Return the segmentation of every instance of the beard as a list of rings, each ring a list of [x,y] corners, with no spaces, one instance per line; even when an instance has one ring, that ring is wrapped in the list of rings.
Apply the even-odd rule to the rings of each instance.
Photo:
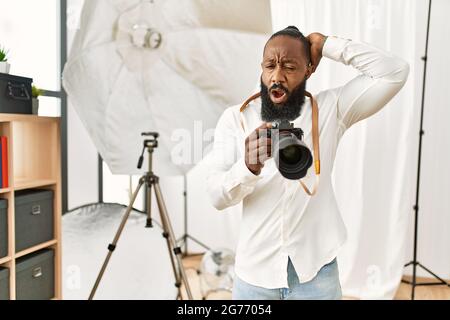
[[[290,93],[285,87],[279,84],[275,84],[269,89],[281,89],[285,91],[289,96],[285,103],[280,104],[276,104],[271,101],[268,87],[263,83],[261,78],[261,100],[262,104],[261,109],[261,117],[263,121],[267,122],[271,122],[283,120],[293,121],[300,116],[305,101],[306,79]]]

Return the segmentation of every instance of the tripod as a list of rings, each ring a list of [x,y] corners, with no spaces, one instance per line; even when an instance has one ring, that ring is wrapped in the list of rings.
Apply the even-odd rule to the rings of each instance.
[[[184,284],[189,301],[193,299],[186,273],[181,258],[181,250],[177,245],[173,230],[163,198],[159,183],[159,177],[154,174],[152,170],[153,151],[158,145],[157,139],[160,134],[153,132],[148,133],[142,133],[143,136],[149,136],[152,138],[144,140],[143,150],[138,162],[138,168],[141,169],[144,159],[144,153],[147,148],[149,157],[148,164],[148,172],[139,179],[139,182],[132,196],[123,218],[112,243],[108,245],[108,253],[102,266],[88,300],[93,299],[105,271],[111,257],[116,247],[122,232],[133,208],[133,205],[142,186],[145,184],[147,201],[146,206],[147,219],[146,224],[146,228],[153,228],[151,213],[151,191],[153,187],[158,205],[163,232],[163,236],[166,240],[172,267],[175,278],[175,285],[178,290],[177,298],[182,299],[181,288],[181,284]]]
[[[416,195],[415,204],[413,208],[415,212],[414,229],[414,239],[413,260],[406,264],[405,267],[412,265],[413,267],[413,272],[412,281],[402,280],[402,282],[412,286],[411,299],[415,300],[415,288],[418,286],[425,286],[446,285],[450,286],[447,282],[417,261],[418,226],[419,206],[419,196],[420,180],[421,166],[422,144],[422,138],[424,134],[423,126],[424,106],[425,89],[426,79],[427,62],[428,44],[430,24],[431,6],[432,0],[429,0],[427,27],[426,35],[425,56],[421,58],[424,62],[423,84],[422,91],[421,109],[420,122],[419,141],[418,162],[417,178],[416,191]],[[416,274],[417,267],[421,268],[440,282],[417,283]]]

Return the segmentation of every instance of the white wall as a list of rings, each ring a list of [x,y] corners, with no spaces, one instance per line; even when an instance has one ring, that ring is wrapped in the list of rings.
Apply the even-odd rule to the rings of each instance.
[[[69,210],[82,205],[98,201],[98,178],[98,168],[97,152],[93,143],[72,105],[71,106],[69,97],[67,114],[68,120],[68,171],[67,175],[68,179],[68,206]],[[67,32],[68,51],[70,52],[71,45],[76,32],[79,26],[79,17],[84,0],[68,0],[67,9]]]
[[[76,112],[72,106],[69,99],[67,114],[68,120],[68,171],[67,175],[68,179],[68,208],[69,210],[82,205],[98,201],[98,187],[97,152],[95,147],[85,128],[81,122]]]
[[[43,0],[39,2],[28,0],[18,0],[14,1],[0,0],[0,43],[0,47],[4,48],[9,51],[7,56],[8,61],[11,65],[10,74],[32,78],[35,86],[42,89],[58,91],[60,89],[59,64],[59,1],[55,0]],[[58,98],[41,96],[39,99],[40,104],[39,111],[39,115],[44,116],[60,116],[60,101]]]

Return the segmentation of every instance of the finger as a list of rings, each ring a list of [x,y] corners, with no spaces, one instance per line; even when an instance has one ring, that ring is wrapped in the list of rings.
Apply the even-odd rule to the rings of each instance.
[[[260,147],[260,148],[253,150],[250,151],[248,156],[248,160],[249,164],[253,165],[257,165],[264,164],[264,162],[270,158],[270,153],[268,148],[266,147]]]
[[[261,125],[256,129],[255,130],[257,133],[258,137],[264,136],[268,136],[267,135],[268,130],[272,127],[272,124],[270,123],[264,123]]]
[[[269,149],[265,147],[262,147],[258,149],[258,159],[260,163],[264,163],[266,161],[270,158]]]
[[[259,165],[258,154],[257,150],[252,150],[248,152],[247,160],[248,164],[253,165]]]
[[[258,140],[258,146],[264,146],[271,147],[272,143],[272,139],[267,137],[268,136],[261,136]]]
[[[263,123],[258,127],[254,130],[257,132],[261,131],[259,130],[269,129],[273,126],[271,125],[273,124],[265,122]]]
[[[263,164],[261,161],[262,156],[259,155],[259,150],[257,149],[249,152],[248,157],[248,163],[251,165],[257,165],[259,166]]]
[[[269,145],[267,147],[267,154],[270,159],[272,156],[272,147],[273,146]]]
[[[272,123],[264,122],[256,129],[261,129],[268,128],[272,125],[270,124]]]
[[[257,145],[258,136],[256,132],[252,132],[247,138],[245,142],[247,148],[251,148],[251,146]]]
[[[312,62],[311,60],[312,64],[312,72],[315,72],[316,69],[318,64],[318,60],[315,55],[311,58]]]
[[[256,138],[254,139],[249,139],[248,144],[247,142],[246,148],[247,152],[255,150],[259,149],[258,148],[258,139]]]
[[[313,71],[314,73],[317,69],[319,64],[320,64],[321,58],[319,55],[318,58],[316,57],[314,62],[313,65]]]
[[[262,155],[263,153],[269,157],[271,157],[271,150],[272,148],[271,139],[267,139],[266,137],[261,137],[260,139],[256,140],[250,141],[246,147],[246,153],[252,156],[253,157],[255,157],[255,154]],[[251,159],[252,161],[253,162],[249,164],[256,164],[258,160],[257,158],[255,159]]]
[[[260,156],[263,155],[265,156],[265,159],[272,157],[272,146],[270,145],[261,145],[258,147],[258,151]]]

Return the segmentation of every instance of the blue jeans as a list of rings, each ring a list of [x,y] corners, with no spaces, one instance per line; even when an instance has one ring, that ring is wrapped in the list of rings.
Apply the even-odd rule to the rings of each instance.
[[[340,300],[342,297],[337,261],[335,259],[330,263],[322,267],[314,279],[306,283],[300,283],[291,260],[289,258],[288,267],[288,282],[289,288],[272,289],[268,289],[251,285],[236,277],[235,277],[232,296],[233,300]]]

